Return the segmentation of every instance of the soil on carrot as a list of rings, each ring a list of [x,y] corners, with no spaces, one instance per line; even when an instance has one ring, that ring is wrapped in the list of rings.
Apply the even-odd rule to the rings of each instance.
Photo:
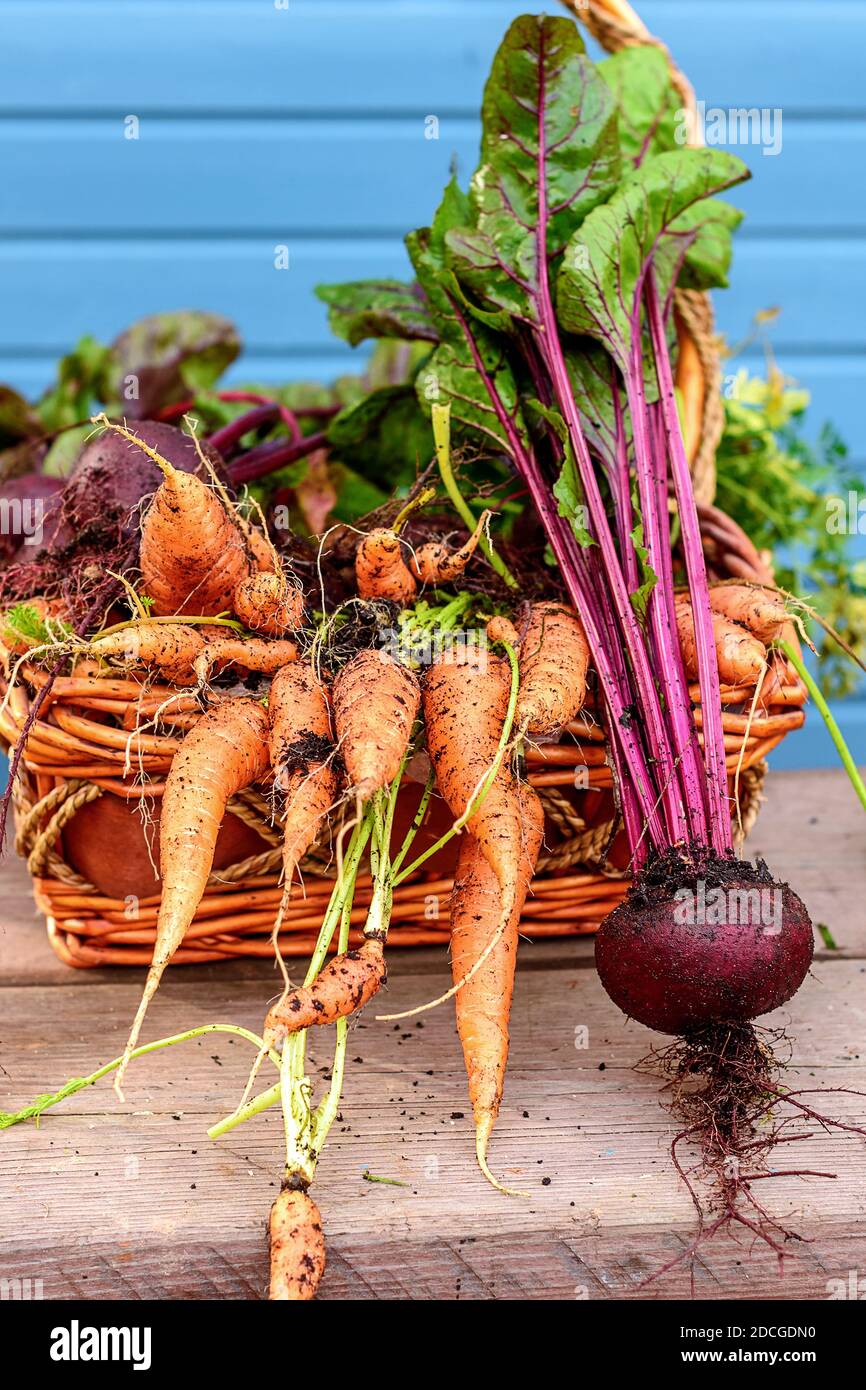
[[[333,741],[309,730],[304,730],[291,742],[284,742],[280,750],[278,761],[280,771],[287,774],[297,772],[307,774],[312,766],[317,766],[335,757]]]

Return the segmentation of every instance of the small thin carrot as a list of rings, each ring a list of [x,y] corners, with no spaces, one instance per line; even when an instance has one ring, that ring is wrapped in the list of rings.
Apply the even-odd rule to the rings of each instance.
[[[399,664],[383,649],[366,649],[354,656],[335,678],[333,689],[333,703],[336,734],[350,785],[356,796],[365,801],[396,778],[420,705],[420,692],[417,678],[408,668]]]
[[[779,637],[791,619],[783,600],[771,590],[751,586],[731,584],[712,585],[709,592],[711,608],[731,621],[742,624],[760,641],[768,643]]]
[[[314,1025],[328,1025],[364,1007],[382,985],[387,975],[382,935],[366,937],[360,946],[337,956],[327,964],[311,984],[293,989],[267,1012],[262,1038],[269,1047],[275,1046],[287,1036]]]
[[[486,633],[489,641],[496,643],[506,642],[516,649],[520,644],[520,637],[511,620],[503,615],[495,615],[487,622]]]
[[[203,895],[212,866],[217,838],[227,805],[232,795],[263,777],[268,768],[267,716],[260,702],[244,697],[227,700],[204,716],[186,736],[167,774],[160,824],[160,855],[162,887],[152,962],[114,1086],[119,1096],[130,1053],[134,1049],[148,1006],[158,987],[164,970],[181,943]]]
[[[230,665],[237,666],[263,674],[273,674],[284,666],[297,660],[298,649],[295,643],[287,639],[268,639],[256,637],[216,637],[204,643],[193,664],[195,675],[201,684],[205,684],[214,668],[222,669]]]
[[[455,996],[457,1024],[467,1071],[476,1132],[476,1149],[480,1168],[490,1178],[487,1155],[491,1133],[500,1108],[509,1048],[509,1017],[514,985],[520,917],[541,847],[544,830],[544,814],[540,801],[527,786],[519,789],[523,837],[518,862],[516,887],[506,927],[480,968],[473,970],[495,932],[501,911],[502,893],[499,879],[477,839],[470,835],[463,836],[451,899],[452,975],[455,982],[467,980]]]
[[[242,580],[235,590],[232,603],[234,613],[250,631],[273,637],[283,637],[298,630],[303,624],[305,604],[303,590],[292,584],[281,571],[272,570],[259,572]]]
[[[153,666],[169,681],[181,683],[192,679],[194,662],[205,647],[205,640],[200,631],[190,624],[148,622],[144,620],[94,639],[90,644],[90,652],[97,657],[124,666]]]
[[[401,539],[391,529],[377,528],[362,538],[355,557],[355,572],[359,597],[366,599],[384,599],[407,606],[417,594],[417,580],[404,561]]]
[[[428,542],[417,549],[410,563],[412,571],[423,584],[436,585],[452,582],[462,575],[478,544],[490,515],[490,511],[484,511],[479,519],[474,531],[462,546],[453,550],[441,542]]]
[[[331,808],[337,792],[338,774],[334,764],[334,736],[328,691],[307,663],[300,662],[282,667],[274,677],[269,695],[270,753],[276,784],[285,797],[283,868],[286,887],[291,884],[298,864],[313,843],[323,819]]]
[[[324,1271],[326,1262],[325,1244],[320,1211],[298,1178],[288,1178],[272,1206],[269,1221],[270,1274],[269,1301],[308,1301],[314,1297]]]

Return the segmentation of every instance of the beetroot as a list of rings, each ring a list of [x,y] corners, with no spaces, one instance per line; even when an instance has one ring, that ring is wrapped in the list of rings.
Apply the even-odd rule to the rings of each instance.
[[[49,540],[57,528],[58,496],[64,486],[59,479],[36,473],[30,473],[5,481],[0,487],[0,563],[8,563],[19,549],[23,547],[23,555],[31,557]],[[33,530],[34,506],[41,507],[41,527],[38,533]],[[25,543],[27,530],[37,538],[39,543]]]
[[[813,952],[812,924],[802,901],[788,886],[773,881],[766,867],[703,855],[697,867],[671,853],[646,867],[625,901],[607,917],[596,939],[596,962],[601,980],[610,997],[627,1015],[660,1032],[682,1035],[705,1025],[747,1021],[779,1007],[797,991],[809,970]]]

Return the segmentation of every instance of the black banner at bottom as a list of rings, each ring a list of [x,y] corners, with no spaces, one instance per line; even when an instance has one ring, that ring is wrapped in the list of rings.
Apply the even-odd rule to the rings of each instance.
[[[365,1299],[364,1319],[377,1318],[379,1355],[386,1346],[389,1362],[396,1367],[406,1338],[407,1365],[416,1364],[419,1333],[415,1318],[431,1317],[432,1348],[440,1342],[443,1316],[459,1323],[461,1340],[482,1326],[493,1366],[499,1349],[511,1358],[518,1346],[537,1357],[540,1347],[579,1366],[587,1354],[599,1370],[666,1372],[674,1367],[700,1375],[707,1366],[762,1366],[773,1373],[806,1366],[825,1374],[848,1367],[861,1351],[865,1325],[859,1288],[850,1296],[814,1301],[680,1301],[508,1302],[483,1306],[473,1300],[466,1324],[454,1306],[431,1309],[428,1303],[402,1303],[398,1317],[384,1311],[377,1316]],[[298,1372],[298,1359],[308,1354],[321,1373],[328,1369],[327,1345],[321,1333],[342,1319],[341,1337],[334,1348],[333,1374],[339,1374],[353,1315],[346,1301],[338,1309],[325,1299],[294,1311],[253,1301],[221,1303],[217,1313],[213,1302],[47,1302],[7,1300],[0,1301],[0,1325],[7,1353],[17,1344],[30,1370],[61,1384],[71,1376],[98,1377],[101,1369],[142,1375],[190,1372],[198,1384],[214,1373],[224,1381],[235,1367],[261,1365],[270,1373],[278,1372],[286,1350],[292,1350],[283,1372]],[[506,1335],[500,1341],[489,1337],[487,1316],[507,1315]],[[283,1341],[308,1331],[314,1342]]]

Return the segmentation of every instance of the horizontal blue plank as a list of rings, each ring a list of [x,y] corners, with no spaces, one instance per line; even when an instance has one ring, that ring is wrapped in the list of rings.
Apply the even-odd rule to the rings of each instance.
[[[170,239],[0,241],[0,293],[4,310],[0,328],[0,354],[56,352],[85,330],[107,337],[136,315],[171,305],[186,304],[215,308],[236,319],[251,350],[320,349],[330,342],[323,306],[313,297],[313,287],[320,281],[408,274],[408,262],[399,237],[353,241],[297,237],[279,243],[264,236],[226,240]],[[802,237],[785,241],[753,238],[738,243],[733,273],[734,289],[717,295],[718,324],[733,342],[747,334],[755,310],[781,305],[783,309],[773,335],[779,351],[866,352],[866,239],[828,238],[816,243]],[[290,270],[274,270],[275,247],[284,244],[289,248]]]
[[[249,0],[75,0],[8,0],[0,6],[3,40],[0,58],[0,108],[16,111],[106,111],[141,114],[152,111],[354,111],[473,112],[488,65],[499,36],[514,15],[543,6],[511,0],[290,0],[286,8]],[[648,0],[637,6],[649,27],[666,41],[700,96],[711,104],[783,107],[787,112],[863,110],[862,55],[866,47],[866,9],[850,0],[740,0],[696,6],[688,0]]]
[[[866,435],[863,428],[863,402],[866,397],[866,358],[816,357],[785,353],[777,360],[781,369],[811,392],[811,402],[804,426],[804,437],[814,440],[825,422],[831,422],[851,450],[851,462],[866,479]],[[248,351],[228,371],[225,381],[255,380],[270,384],[301,380],[331,381],[345,372],[361,372],[367,356],[366,349],[351,350],[335,341],[332,346],[315,353],[303,350],[293,353],[262,354]],[[36,398],[55,377],[56,359],[52,356],[16,357],[0,356],[0,381],[13,386],[30,398]],[[733,373],[742,365],[758,376],[765,373],[765,363],[760,355],[745,353],[727,364],[725,371]],[[859,439],[860,452],[855,454],[852,442]]]
[[[454,161],[464,184],[478,161],[479,122],[456,116],[442,116],[435,137],[421,115],[388,119],[142,119],[137,140],[126,140],[121,117],[0,120],[0,235],[161,233],[246,234],[277,228],[283,233],[398,233],[429,220]],[[866,168],[866,122],[791,120],[783,125],[781,153],[768,158],[755,146],[729,146],[750,165],[754,177],[730,196],[748,214],[742,234],[777,232],[781,235],[866,232],[866,181],[852,177],[852,170]],[[94,171],[83,184],[82,170]]]

